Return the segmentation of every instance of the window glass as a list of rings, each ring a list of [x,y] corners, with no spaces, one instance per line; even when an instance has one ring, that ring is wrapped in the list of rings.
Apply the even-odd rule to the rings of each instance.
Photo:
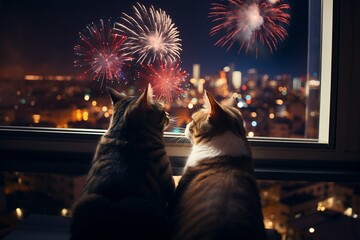
[[[180,133],[190,120],[191,114],[201,107],[204,88],[225,104],[229,98],[236,98],[235,106],[242,110],[249,136],[305,138],[315,139],[319,138],[320,86],[325,82],[321,75],[322,57],[321,53],[322,1],[285,0],[187,1],[146,1],[138,3],[134,1],[70,1],[21,0],[17,1],[0,1],[0,125],[52,127],[61,128],[84,128],[107,129],[112,110],[105,86],[112,87],[129,95],[137,95],[149,83],[153,85],[155,95],[164,101],[166,109],[175,120],[167,131]]]
[[[360,202],[360,185],[355,183],[315,182],[282,181],[258,180],[263,208],[264,224],[273,239],[291,239],[295,240],[306,239],[341,239],[344,233],[350,239],[357,239],[359,226]],[[73,175],[38,173],[8,172],[1,172],[0,177],[0,237],[4,236],[25,219],[31,215],[38,214],[58,216],[71,216],[71,205],[79,198],[86,176],[82,175]],[[175,177],[176,183],[181,177]]]

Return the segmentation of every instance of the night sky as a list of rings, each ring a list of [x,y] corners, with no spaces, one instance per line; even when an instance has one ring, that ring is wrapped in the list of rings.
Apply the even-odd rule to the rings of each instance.
[[[79,70],[73,66],[74,54],[73,48],[77,41],[78,33],[88,24],[101,18],[111,17],[115,19],[121,16],[122,11],[132,15],[133,11],[131,7],[137,1],[109,0],[96,1],[90,0],[83,0],[79,1],[71,0],[54,1],[46,0],[0,0],[0,76],[14,76],[19,77],[25,74],[56,75],[70,75],[79,74]],[[208,17],[211,2],[221,2],[221,0],[159,0],[157,1],[140,1],[138,2],[148,6],[152,4],[157,8],[161,8],[169,14],[179,30],[183,50],[181,54],[182,67],[192,76],[192,64],[197,63],[201,64],[201,75],[210,74],[215,74],[223,67],[231,63],[235,65],[236,70],[245,71],[250,68],[256,68],[261,73],[266,73],[272,76],[284,73],[288,73],[294,76],[302,76],[306,74],[307,54],[307,28],[308,16],[307,12],[308,4],[305,0],[290,0],[282,2],[290,4],[291,8],[289,12],[291,16],[290,25],[286,27],[289,36],[285,41],[278,44],[278,49],[272,54],[266,49],[260,52],[256,59],[254,51],[246,54],[243,50],[238,55],[238,45],[227,51],[226,47],[222,48],[214,45],[219,36],[209,36],[210,29],[214,25]]]

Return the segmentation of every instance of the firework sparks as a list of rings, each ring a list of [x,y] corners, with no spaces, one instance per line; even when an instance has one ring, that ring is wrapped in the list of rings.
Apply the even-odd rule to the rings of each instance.
[[[244,47],[247,53],[251,46],[256,52],[257,57],[259,44],[267,46],[272,54],[277,48],[277,43],[280,41],[284,41],[288,35],[286,29],[281,25],[289,25],[290,14],[286,13],[285,11],[291,8],[288,4],[278,4],[280,0],[229,0],[229,5],[214,3],[211,8],[209,16],[218,24],[210,30],[210,35],[214,35],[224,31],[226,33],[214,44],[223,47],[228,44],[228,50],[233,46],[235,42],[240,42],[239,53]]]
[[[76,58],[74,62],[75,67],[85,68],[84,74],[89,75],[92,79],[104,81],[105,80],[120,80],[122,67],[132,58],[125,53],[123,44],[126,38],[125,36],[114,34],[112,29],[113,23],[110,19],[106,20],[100,19],[99,23],[94,23],[90,24],[81,32],[79,32],[79,42],[74,48]]]
[[[173,97],[178,97],[184,93],[184,89],[186,85],[185,80],[188,75],[185,71],[180,68],[179,63],[175,62],[161,62],[157,64],[142,65],[143,68],[139,75],[143,79],[151,84],[155,94],[157,97],[165,99],[167,101],[173,100]]]
[[[137,6],[133,6],[135,13],[135,17],[132,17],[123,12],[122,23],[115,23],[114,28],[119,34],[127,36],[127,40],[124,43],[130,53],[135,56],[138,56],[137,62],[140,63],[150,64],[157,60],[165,62],[172,62],[177,61],[180,57],[181,47],[179,35],[179,32],[169,16],[162,9],[156,10],[152,5],[148,10],[145,6],[138,3]]]

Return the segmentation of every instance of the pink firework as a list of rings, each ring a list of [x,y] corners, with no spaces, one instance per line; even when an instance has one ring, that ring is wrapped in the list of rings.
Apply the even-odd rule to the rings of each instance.
[[[121,77],[121,71],[124,65],[126,65],[131,59],[124,50],[123,44],[126,38],[124,36],[113,34],[113,23],[110,19],[106,20],[100,19],[99,23],[94,23],[87,25],[85,29],[81,32],[79,32],[79,42],[74,48],[76,58],[74,62],[75,67],[85,68],[84,74],[89,76],[93,79],[102,81],[107,80],[119,80]]]
[[[240,45],[239,52],[245,47],[247,53],[250,48],[255,49],[257,57],[259,44],[267,46],[272,54],[277,48],[277,43],[280,41],[284,41],[288,35],[284,25],[289,25],[290,15],[284,11],[291,9],[290,8],[289,4],[283,4],[275,0],[268,1],[264,0],[229,0],[227,5],[218,3],[212,4],[209,15],[217,25],[210,30],[210,35],[214,35],[222,32],[226,33],[214,44],[223,47],[227,44],[229,50],[237,41]]]
[[[162,98],[166,101],[171,101],[174,97],[178,97],[184,93],[184,89],[186,85],[185,80],[188,75],[185,71],[181,69],[178,62],[160,62],[162,63],[154,64],[142,65],[142,70],[138,76],[146,81],[151,84],[155,94],[158,98]]]

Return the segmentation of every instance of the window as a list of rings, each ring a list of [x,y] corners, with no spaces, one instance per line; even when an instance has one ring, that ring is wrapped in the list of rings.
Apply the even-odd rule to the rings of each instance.
[[[1,12],[1,54],[4,60],[0,64],[0,125],[95,129],[107,129],[112,111],[104,86],[110,86],[131,95],[136,94],[149,82],[153,84],[156,94],[165,99],[167,110],[178,120],[167,131],[177,133],[190,121],[191,113],[201,106],[204,88],[217,97],[220,102],[235,97],[237,107],[241,108],[250,137],[273,137],[305,139],[321,143],[329,143],[332,42],[332,20],[333,4],[331,0],[303,1],[237,1],[236,5],[224,1],[207,1],[203,2],[183,1],[163,1],[157,0],[143,5],[132,2],[94,1],[67,1],[57,2],[39,1],[3,2]],[[151,11],[170,17],[174,26],[157,36],[145,31],[152,20],[165,26],[163,21],[149,17]],[[167,82],[160,66],[174,68],[171,82]],[[143,34],[150,40],[146,42],[129,40]],[[240,31],[235,35],[230,36],[232,29],[227,29],[226,24]],[[141,13],[143,21],[135,17],[135,9]],[[140,51],[148,43],[151,51]],[[131,30],[135,27],[134,22],[140,23],[134,34]],[[149,77],[150,73],[159,74],[157,79]],[[237,17],[236,22],[228,19],[232,14]],[[116,52],[116,58],[106,51]],[[174,89],[168,92],[168,85]],[[105,48],[102,43],[109,43]]]
[[[360,205],[355,203],[359,196],[360,183],[299,182],[293,181],[258,181],[259,188],[263,201],[266,195],[267,201],[262,202],[265,228],[273,230],[272,234],[281,235],[283,239],[304,239],[300,236],[315,237],[319,239],[339,239],[345,232],[356,239],[356,231],[348,231],[347,229],[356,229],[359,223],[358,217],[360,212]],[[79,175],[49,174],[45,174],[38,173],[30,175],[26,173],[21,173],[21,175],[35,182],[41,174],[47,180],[54,178],[62,178],[74,184],[72,185],[63,185],[62,191],[48,191],[43,186],[49,185],[52,189],[59,189],[59,183],[46,181],[42,184],[32,184],[24,188],[22,183],[17,182],[15,185],[10,179],[13,177],[19,177],[13,172],[0,172],[0,178],[4,179],[1,190],[3,194],[0,195],[6,204],[0,205],[1,210],[0,219],[0,236],[4,235],[14,228],[18,224],[20,219],[24,219],[32,214],[40,214],[60,216],[69,216],[71,213],[71,206],[80,198],[81,188],[76,187],[78,181],[84,184],[85,176]],[[330,184],[336,186],[336,192],[325,200],[321,195],[307,194],[302,193],[302,186],[311,187],[315,187],[319,185],[324,186]],[[338,203],[328,200],[340,195]],[[336,229],[328,227],[336,221]],[[309,232],[309,228],[314,228],[315,232]],[[292,189],[290,195],[288,189]]]
[[[360,34],[359,1],[323,0],[321,8],[322,27],[318,30],[321,37],[317,42],[321,42],[321,53],[319,65],[310,65],[319,70],[320,88],[319,128],[316,139],[282,139],[259,137],[250,138],[253,153],[255,172],[259,180],[279,180],[272,182],[261,182],[262,197],[267,196],[264,202],[268,207],[265,215],[268,226],[274,226],[277,230],[290,235],[298,234],[299,229],[305,230],[301,233],[305,237],[313,237],[322,231],[314,225],[306,225],[298,219],[293,226],[288,226],[286,220],[292,218],[294,213],[303,209],[290,209],[284,204],[275,209],[275,204],[284,198],[270,195],[270,190],[287,185],[288,180],[316,182],[324,188],[324,195],[312,200],[310,205],[305,205],[310,212],[316,210],[315,215],[326,214],[328,209],[332,208],[347,214],[351,211],[346,208],[350,199],[341,200],[340,205],[335,202],[338,189],[333,187],[341,182],[358,182],[360,178],[360,158],[359,117],[360,102],[358,91],[360,87],[360,46],[357,40]],[[9,21],[22,21],[15,16],[24,14],[33,18],[40,17],[29,11],[31,3],[40,9],[47,4],[53,12],[44,13],[53,18],[58,14],[61,18],[72,17],[64,3],[41,1],[0,1],[0,126],[0,172],[0,187],[17,189],[21,186],[27,188],[43,185],[51,174],[63,174],[68,177],[72,175],[73,189],[82,187],[83,178],[75,179],[87,172],[97,142],[108,122],[105,116],[96,129],[64,128],[53,128],[54,124],[47,120],[57,116],[60,120],[68,116],[67,110],[61,110],[64,105],[58,111],[42,113],[35,112],[27,116],[27,123],[20,123],[16,125],[30,125],[29,121],[39,128],[11,126],[15,118],[14,107],[17,103],[31,106],[33,100],[22,98],[23,93],[27,98],[28,91],[14,92],[13,86],[6,78],[5,69],[12,69],[12,73],[21,73],[21,77],[14,84],[24,84],[26,91],[29,83],[45,87],[46,81],[23,80],[25,75],[52,76],[56,76],[61,72],[23,72],[17,63],[22,63],[15,53],[9,58],[2,57],[13,49],[8,44],[17,44],[21,37],[38,37],[37,33],[28,28],[19,29],[10,27]],[[167,151],[171,159],[174,175],[181,175],[184,161],[190,150],[189,144],[179,142],[177,133],[167,132],[165,136],[167,143]],[[23,197],[26,205],[45,200],[51,204],[48,212],[69,216],[70,196],[77,197],[76,193],[69,192],[60,199],[61,203],[41,194],[35,195],[31,193]],[[96,91],[90,93],[89,100],[83,87],[84,81],[77,81],[70,92],[85,103],[93,105],[92,96],[101,97],[104,93],[99,90],[100,83],[92,80],[88,82]],[[46,98],[48,93],[59,93],[51,97],[58,101],[63,101],[61,84],[69,84],[73,81],[64,81],[58,80],[48,80],[55,84],[46,87],[47,91],[34,91],[37,95]],[[84,108],[73,107],[73,127],[83,127]],[[62,73],[67,76],[81,69],[76,69],[64,59],[59,58],[55,60],[47,59],[43,61],[68,66],[69,72]],[[47,43],[53,44],[55,37],[62,39],[69,28],[64,25],[60,27],[53,27],[50,31],[57,33]],[[84,24],[69,22],[74,29],[70,37],[76,43],[77,33],[84,28]],[[14,205],[12,218],[20,218],[28,213],[19,205]],[[352,201],[352,218],[359,218],[359,199],[354,197]],[[82,10],[91,13],[104,10],[104,5],[94,9],[91,2],[87,1]],[[121,12],[120,8],[112,7],[111,12],[116,17]],[[95,100],[94,107],[100,106],[100,112],[106,103]],[[39,31],[49,31],[42,26],[42,22],[39,18],[35,25],[40,26]],[[16,37],[6,38],[5,30],[10,30]],[[7,224],[0,223],[0,228],[11,228]],[[97,19],[84,18],[85,24]],[[16,112],[21,115],[27,112],[22,109]],[[21,35],[19,31],[28,31],[28,35]],[[68,49],[69,57],[73,57],[72,49]],[[192,64],[187,69],[192,76]],[[247,73],[246,68],[242,72],[243,79]],[[218,47],[216,51],[224,52],[225,49]],[[38,71],[43,66],[34,64]],[[112,15],[104,12],[100,17]],[[310,1],[317,5],[321,1]],[[338,214],[342,220],[345,214]],[[28,63],[36,63],[35,58]],[[6,67],[15,62],[12,68]],[[57,183],[49,181],[50,186]],[[54,195],[57,191],[47,192]],[[128,4],[122,2],[110,4]],[[181,55],[185,54],[185,45]],[[317,58],[313,54],[308,58]],[[104,101],[108,101],[107,97],[103,97]],[[263,57],[259,54],[258,61]],[[68,123],[63,121],[59,125]],[[312,45],[308,48],[317,48]],[[293,4],[298,0],[289,2]],[[25,52],[33,49],[27,48]],[[215,41],[215,35],[211,37]]]

